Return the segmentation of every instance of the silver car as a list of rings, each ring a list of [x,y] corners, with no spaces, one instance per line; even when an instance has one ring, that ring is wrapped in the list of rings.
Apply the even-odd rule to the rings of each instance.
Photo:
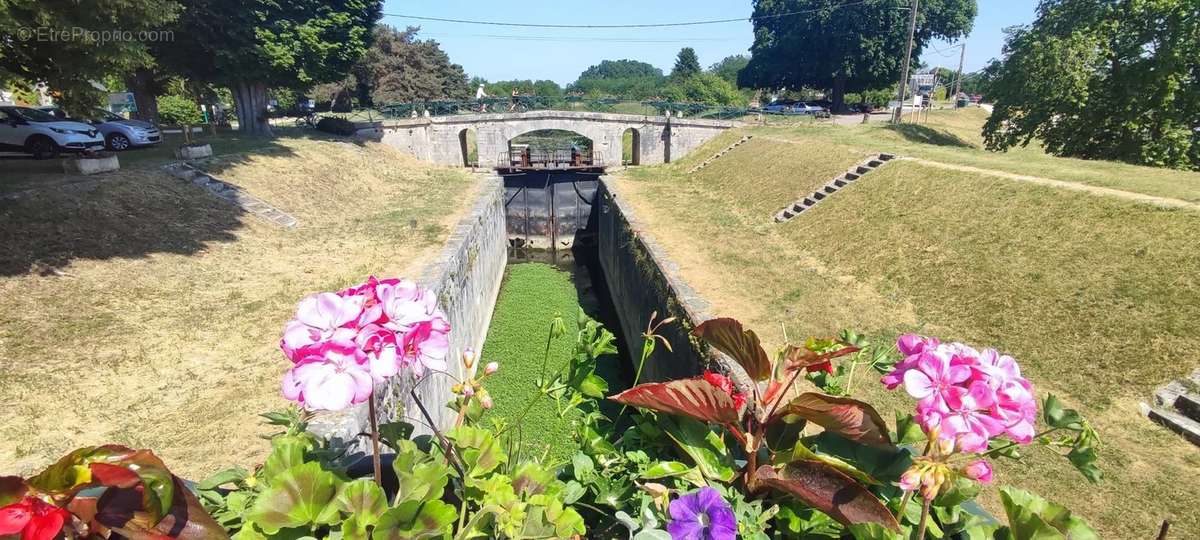
[[[159,129],[146,121],[128,119],[99,108],[95,108],[87,112],[85,118],[77,120],[93,125],[104,136],[106,148],[113,151],[123,151],[134,147],[156,145],[162,142],[162,135]],[[57,117],[66,118],[62,110],[55,107],[41,107],[40,109]]]

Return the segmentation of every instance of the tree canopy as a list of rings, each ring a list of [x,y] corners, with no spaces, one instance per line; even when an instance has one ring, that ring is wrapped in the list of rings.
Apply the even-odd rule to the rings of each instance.
[[[188,0],[186,9],[176,21],[175,41],[167,46],[157,47],[155,53],[162,65],[189,78],[230,86],[237,104],[239,124],[242,130],[257,133],[269,132],[266,116],[267,87],[304,88],[343,79],[371,43],[374,24],[380,17],[381,3],[377,0],[303,0],[284,2],[269,0]]]
[[[841,0],[754,0],[754,41],[751,60],[739,77],[739,86],[759,88],[792,88],[809,87],[829,90],[836,108],[842,106],[845,92],[859,92],[895,84],[906,47],[909,20],[908,0],[865,0],[860,3],[847,4]],[[931,39],[955,39],[970,33],[977,10],[976,0],[922,0],[919,7],[913,54],[917,58]],[[781,15],[789,12],[804,12],[796,15]]]
[[[744,106],[747,100],[733,84],[715,74],[702,72],[687,78],[674,80],[663,89],[662,94],[667,99],[678,102],[690,102],[729,106]]]
[[[452,63],[438,42],[431,39],[423,40],[417,39],[418,27],[408,27],[404,32],[386,25],[378,25],[375,30],[374,42],[354,68],[353,73],[370,103],[377,104],[423,100],[450,99],[465,99],[471,92],[466,74],[461,65]]]
[[[983,129],[987,146],[998,151],[1039,140],[1051,154],[1085,158],[1112,159],[1135,163],[1200,170],[1200,34],[1200,22],[1194,0],[1042,0],[1033,26],[1010,29],[1004,52],[1005,57],[988,90],[996,109]]]
[[[671,79],[687,79],[700,73],[702,69],[697,55],[694,49],[690,47],[684,47],[679,52],[673,69],[671,75]]]
[[[591,66],[581,73],[578,80],[593,79],[623,79],[645,77],[663,77],[662,70],[650,64],[635,60],[623,59],[621,60],[603,60],[600,64]]]
[[[0,37],[0,66],[0,84],[15,81],[28,84],[45,81],[53,90],[61,93],[60,100],[67,110],[94,106],[103,91],[92,85],[112,74],[129,71],[152,62],[147,46],[154,40],[178,39],[180,35],[161,32],[180,12],[180,4],[172,0],[90,0],[86,2],[55,2],[40,0],[10,0],[0,2]]]
[[[643,99],[659,95],[666,80],[662,70],[648,63],[632,60],[625,59],[621,60],[604,60],[599,64],[591,66],[581,74],[577,81],[568,86],[567,91],[584,93],[590,96],[617,96],[630,99]]]
[[[711,65],[709,71],[732,84],[737,85],[739,72],[749,64],[750,58],[745,55],[733,55],[725,58],[718,62]]]

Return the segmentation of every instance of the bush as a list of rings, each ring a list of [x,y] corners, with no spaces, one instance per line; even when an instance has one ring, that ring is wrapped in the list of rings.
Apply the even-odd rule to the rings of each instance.
[[[701,73],[681,81],[673,82],[663,90],[663,96],[673,101],[702,103],[729,106],[743,106],[747,103],[745,96],[731,83],[712,73]]]
[[[353,136],[357,131],[355,124],[347,119],[335,117],[323,117],[317,124],[317,129],[321,131],[337,135],[346,136]]]
[[[182,96],[174,95],[165,95],[157,98],[159,119],[163,124],[174,125],[198,125],[204,123],[204,118],[198,105],[192,100]]]

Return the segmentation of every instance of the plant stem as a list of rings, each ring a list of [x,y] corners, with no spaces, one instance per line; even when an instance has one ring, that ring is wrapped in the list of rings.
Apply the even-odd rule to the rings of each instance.
[[[987,451],[985,455],[991,456],[997,453],[1017,445],[1019,444],[1014,441],[1002,446]],[[1064,428],[1059,428],[1055,427],[1036,434],[1031,438],[1034,440],[1060,430]]]
[[[421,400],[416,394],[414,385],[410,390],[410,395],[427,421],[429,426],[441,444],[446,455],[446,459],[456,470],[459,474],[459,477],[465,482],[466,478],[465,471],[462,465],[458,460],[453,447],[436,426],[436,424]]]
[[[896,515],[897,522],[902,522],[903,517],[905,513],[906,508],[914,492],[912,491],[905,491],[902,497],[900,505]]]
[[[377,484],[381,489],[383,487],[380,448],[379,432],[375,400],[375,393],[373,388],[368,400],[369,406],[369,421],[373,450],[372,454],[374,477]]]
[[[922,511],[918,527],[917,540],[924,540],[925,536],[927,521],[931,504],[931,499],[927,499],[923,497]]]
[[[635,373],[635,377],[630,388],[636,387],[639,383],[644,365],[647,359],[653,352],[655,348],[654,337],[650,334],[646,334],[644,337],[643,347],[638,367]],[[622,406],[612,424],[616,426],[627,408],[627,404],[622,404]]]
[[[539,385],[546,385],[545,374],[546,368],[548,364],[549,354],[554,332],[554,322],[552,321],[548,332],[545,349],[543,361],[541,368],[541,373],[538,382]]]
[[[458,532],[461,532],[465,526],[465,521],[467,510],[467,497],[462,497],[459,514]]]

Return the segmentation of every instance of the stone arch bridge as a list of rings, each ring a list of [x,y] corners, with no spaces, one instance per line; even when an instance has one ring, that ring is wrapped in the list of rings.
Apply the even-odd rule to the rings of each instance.
[[[725,130],[735,126],[736,122],[675,117],[547,110],[518,113],[489,113],[405,119],[384,122],[376,128],[376,136],[383,142],[421,159],[444,165],[498,167],[502,155],[508,152],[510,141],[520,135],[539,130],[562,130],[576,133],[592,140],[597,166],[621,166],[623,161],[623,136],[627,130],[633,130],[633,164],[657,164],[666,163],[685,155]],[[468,131],[474,131],[477,150],[477,163],[469,163]]]

